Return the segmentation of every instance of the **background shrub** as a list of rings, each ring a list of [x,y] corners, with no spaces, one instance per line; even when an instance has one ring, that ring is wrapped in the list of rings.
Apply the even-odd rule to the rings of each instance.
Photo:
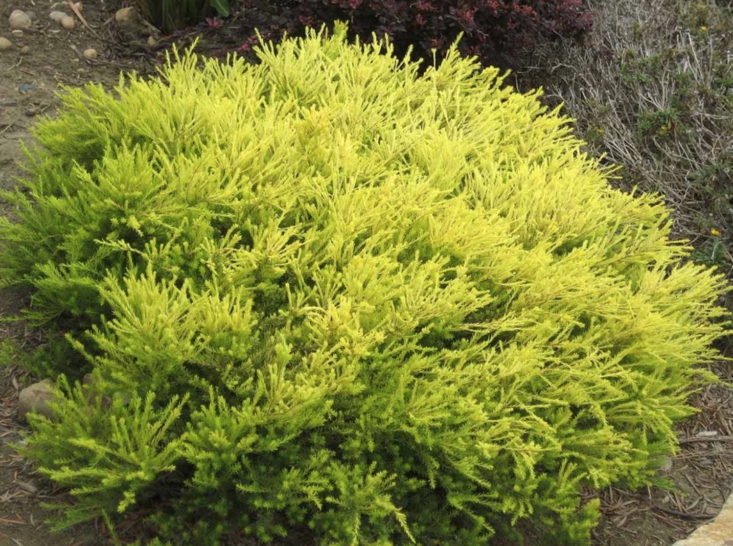
[[[230,9],[230,0],[135,0],[146,18],[152,23],[165,32],[172,32],[187,25],[193,25],[204,21],[207,16],[219,15],[225,17],[229,15]]]
[[[188,544],[218,544],[252,535],[265,542],[279,536],[326,544],[486,544],[496,531],[507,536],[517,521],[528,519],[552,544],[584,543],[597,516],[597,504],[580,505],[579,489],[622,482],[634,487],[652,481],[658,455],[674,451],[674,421],[691,413],[684,401],[701,374],[694,364],[716,358],[710,344],[721,332],[713,302],[723,290],[723,281],[703,266],[681,262],[689,249],[669,239],[668,211],[654,196],[633,196],[610,188],[605,170],[582,153],[565,119],[541,106],[536,92],[522,96],[503,86],[497,69],[483,70],[451,49],[444,63],[419,77],[417,65],[396,60],[385,45],[348,46],[345,27],[338,26],[332,39],[318,33],[259,51],[260,64],[204,62],[190,55],[164,69],[161,80],[121,82],[116,97],[95,86],[69,91],[59,117],[40,123],[25,190],[4,195],[16,207],[19,223],[0,223],[0,270],[6,282],[33,287],[32,318],[62,324],[83,360],[75,376],[92,371],[86,385],[60,374],[55,422],[35,417],[27,455],[78,498],[65,523],[143,511],[161,538]],[[46,362],[60,372],[75,362]]]
[[[591,28],[591,15],[584,9],[580,0],[482,0],[452,1],[422,0],[418,1],[396,0],[246,0],[238,19],[243,25],[240,35],[244,50],[257,41],[254,31],[257,27],[265,36],[275,39],[284,33],[300,35],[305,25],[317,26],[339,20],[350,20],[350,31],[365,41],[370,41],[373,33],[380,37],[389,36],[398,55],[402,56],[411,48],[416,56],[432,61],[434,49],[441,58],[459,36],[463,35],[458,48],[461,53],[477,56],[484,65],[507,67],[517,65],[522,48],[531,48],[538,43],[561,37],[579,39]]]
[[[543,84],[549,98],[557,103],[562,101],[569,115],[576,119],[579,135],[587,141],[591,153],[623,167],[623,178],[617,184],[662,194],[673,210],[675,234],[690,240],[696,247],[694,259],[719,268],[729,275],[733,272],[733,192],[733,65],[729,56],[733,43],[733,14],[731,8],[713,0],[690,2],[679,0],[622,0],[612,3],[590,0],[587,5],[596,14],[594,28],[587,40],[588,47],[581,49],[569,43],[536,48],[527,64],[536,67],[521,75],[521,89]]]

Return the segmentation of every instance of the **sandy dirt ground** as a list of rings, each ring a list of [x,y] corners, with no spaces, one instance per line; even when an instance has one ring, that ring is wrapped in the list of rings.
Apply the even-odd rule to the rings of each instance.
[[[23,145],[33,145],[29,129],[39,116],[53,115],[59,104],[57,94],[63,86],[79,86],[92,81],[110,87],[116,85],[121,71],[146,69],[151,64],[141,57],[150,54],[140,47],[140,58],[134,54],[120,56],[117,48],[109,47],[116,39],[111,18],[119,4],[97,0],[84,1],[81,13],[91,28],[87,28],[65,3],[40,0],[0,1],[0,35],[12,41],[11,49],[0,52],[0,187],[7,189],[16,186],[16,177],[22,176]],[[51,534],[44,522],[55,513],[43,508],[43,504],[64,501],[64,495],[40,475],[12,449],[11,444],[22,440],[22,435],[28,432],[16,419],[15,406],[20,389],[33,380],[10,362],[0,362],[0,546],[87,546],[108,544],[102,525],[89,524],[58,534]],[[11,337],[24,345],[37,344],[37,335],[22,324],[0,324],[0,338]],[[27,301],[27,294],[7,290],[0,292],[0,315],[13,316]],[[11,34],[8,17],[15,8],[33,12],[33,25],[20,36]],[[69,31],[48,17],[51,10],[64,11],[75,19],[75,27]],[[84,51],[91,48],[98,52],[97,60],[85,60]],[[0,205],[3,214],[12,215],[12,211]]]

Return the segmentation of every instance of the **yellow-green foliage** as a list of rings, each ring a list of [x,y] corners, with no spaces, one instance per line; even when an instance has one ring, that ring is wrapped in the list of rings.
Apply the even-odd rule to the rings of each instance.
[[[69,91],[59,118],[43,121],[35,131],[41,146],[30,165],[29,192],[5,196],[17,204],[20,223],[2,225],[4,279],[35,287],[33,317],[41,321],[59,317],[92,333],[74,342],[94,374],[89,386],[66,386],[55,424],[36,417],[29,453],[56,482],[76,489],[78,503],[68,521],[135,509],[149,512],[161,537],[187,544],[218,544],[226,537],[252,535],[263,539],[291,533],[327,544],[483,544],[524,518],[556,544],[584,543],[597,514],[596,504],[580,507],[578,490],[620,481],[635,487],[651,480],[657,455],[674,451],[673,421],[692,413],[685,400],[698,372],[693,365],[716,358],[710,344],[721,332],[713,303],[724,287],[712,271],[683,261],[688,249],[669,240],[668,210],[654,197],[629,195],[610,188],[605,171],[583,153],[566,120],[542,107],[535,94],[521,95],[504,86],[498,73],[454,54],[419,77],[416,66],[379,53],[386,45],[348,46],[341,25],[332,37],[317,33],[260,51],[261,64],[221,63],[187,55],[166,67],[160,80],[130,79],[119,86],[117,98],[97,87]]]

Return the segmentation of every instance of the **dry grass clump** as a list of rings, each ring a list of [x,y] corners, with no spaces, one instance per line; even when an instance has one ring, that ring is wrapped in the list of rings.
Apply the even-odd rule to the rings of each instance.
[[[675,209],[675,231],[678,236],[690,239],[696,247],[695,260],[719,267],[729,275],[733,269],[731,252],[733,237],[733,6],[730,2],[674,0],[588,0],[589,7],[595,12],[595,27],[585,48],[570,44],[548,45],[532,53],[532,67],[517,76],[519,87],[543,85],[549,100],[565,103],[566,112],[577,120],[577,128],[593,154],[606,154],[608,161],[621,166],[619,185],[663,194],[669,205]]]

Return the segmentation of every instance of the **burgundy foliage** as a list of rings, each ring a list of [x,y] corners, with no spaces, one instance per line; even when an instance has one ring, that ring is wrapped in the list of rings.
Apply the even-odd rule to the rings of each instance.
[[[400,56],[412,45],[414,55],[430,60],[435,49],[438,57],[463,33],[459,48],[462,53],[477,56],[482,63],[503,67],[515,67],[518,52],[542,41],[562,37],[580,40],[591,27],[591,15],[583,7],[581,0],[244,0],[241,14],[250,30],[258,27],[267,39],[278,39],[285,31],[290,35],[300,35],[305,26],[319,27],[337,20],[347,21],[353,34],[367,41],[371,41],[372,32],[381,37],[388,34]],[[240,48],[245,53],[257,40],[249,36]]]

